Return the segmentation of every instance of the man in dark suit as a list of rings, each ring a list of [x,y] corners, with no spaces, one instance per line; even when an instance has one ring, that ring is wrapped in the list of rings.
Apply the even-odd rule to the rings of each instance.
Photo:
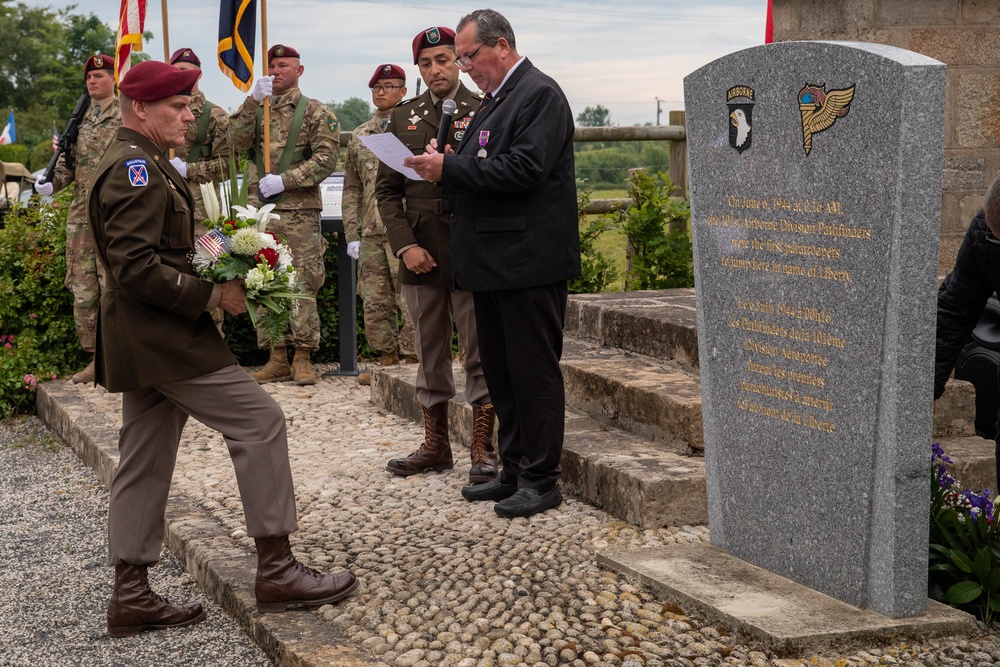
[[[120,84],[123,125],[107,149],[92,182],[88,211],[98,257],[106,272],[106,290],[102,292],[97,331],[96,380],[110,391],[123,392],[119,466],[111,487],[109,515],[110,564],[115,566],[115,587],[107,612],[108,633],[125,637],[146,630],[192,625],[206,618],[200,603],[173,605],[150,590],[146,570],[160,558],[165,510],[181,432],[189,415],[223,434],[234,464],[249,535],[255,538],[258,555],[256,595],[259,612],[326,605],[349,595],[359,584],[349,571],[324,576],[303,566],[292,556],[287,535],[298,528],[282,408],[236,363],[209,314],[218,306],[234,316],[246,311],[242,286],[236,281],[219,285],[197,278],[189,261],[194,247],[194,204],[186,183],[164,152],[182,144],[193,115],[188,109],[191,89],[200,73],[149,60],[131,68]]]
[[[419,365],[416,383],[418,401],[423,410],[425,441],[408,456],[388,461],[387,471],[404,477],[429,470],[442,471],[454,467],[448,428],[448,403],[455,393],[452,365],[453,318],[463,350],[466,375],[466,400],[473,406],[470,483],[486,482],[496,477],[498,462],[493,442],[494,410],[483,375],[471,293],[454,288],[449,247],[449,219],[446,202],[438,183],[409,179],[381,163],[376,180],[375,196],[392,252],[400,258],[399,277],[402,292],[415,328],[415,350]],[[387,130],[418,155],[438,132],[444,100],[454,100],[456,107],[447,135],[448,142],[456,148],[481,101],[459,81],[459,70],[455,63],[454,31],[436,25],[417,34],[412,43],[413,58],[428,89],[421,95],[394,108]]]
[[[561,504],[562,498],[557,482],[564,434],[565,395],[560,367],[568,280],[581,274],[573,149],[574,123],[568,102],[558,85],[517,53],[512,28],[503,16],[492,10],[478,10],[460,19],[456,39],[457,63],[487,95],[456,151],[439,152],[435,141],[426,154],[405,160],[427,181],[439,181],[450,201],[452,262],[457,288],[473,291],[483,367],[498,416],[501,474],[491,482],[463,488],[466,499],[498,501],[494,511],[504,517],[529,516]]]

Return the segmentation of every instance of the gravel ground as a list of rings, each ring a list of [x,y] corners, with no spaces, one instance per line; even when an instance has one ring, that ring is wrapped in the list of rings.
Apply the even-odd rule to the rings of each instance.
[[[272,665],[269,659],[216,604],[212,603],[165,549],[158,566],[150,570],[151,585],[157,592],[177,601],[198,600],[205,606],[209,618],[200,624],[177,631],[150,633],[127,639],[115,639],[106,635],[106,607],[113,581],[113,569],[107,565],[107,493],[90,470],[36,419],[0,421],[0,579],[0,666],[11,667],[214,665],[238,667]]]
[[[300,528],[291,540],[299,559],[323,571],[348,566],[362,579],[362,589],[347,601],[315,612],[380,665],[403,667],[587,666],[678,667],[733,665],[789,667],[893,664],[986,666],[1000,663],[1000,638],[994,633],[878,647],[795,660],[778,659],[595,563],[596,550],[709,540],[705,525],[642,531],[571,497],[559,508],[528,519],[504,520],[494,514],[491,503],[467,503],[458,494],[470,468],[466,451],[456,448],[456,469],[445,473],[399,478],[383,471],[386,459],[410,452],[423,436],[421,427],[371,406],[368,389],[349,377],[330,377],[309,388],[286,383],[265,385],[286,411]],[[73,644],[91,650],[120,645],[104,638],[102,617],[111,574],[103,565],[104,543],[105,490],[94,487],[69,454],[33,447],[3,456],[55,458],[61,475],[39,475],[38,503],[56,502],[58,494],[44,484],[62,484],[70,506],[91,495],[94,509],[79,512],[96,524],[73,526],[97,541],[84,560],[101,577],[94,590],[81,591],[74,599],[88,608],[67,612],[59,600],[40,600],[44,616],[84,618],[81,634],[92,642]],[[253,542],[245,534],[241,504],[228,455],[221,438],[198,423],[187,424],[173,485],[207,510],[249,551]],[[119,398],[96,387],[72,386],[114,429],[120,425]],[[184,636],[219,642],[199,633],[223,627],[223,619],[210,611],[211,621],[188,632],[146,634],[140,641],[187,647]],[[172,565],[157,569],[157,585],[179,599],[199,596]],[[0,636],[32,642],[31,632],[0,629]],[[54,510],[35,522],[59,523],[69,510]],[[170,657],[164,664],[224,664]],[[6,498],[4,505],[21,504],[27,495],[19,481],[18,498]],[[237,649],[221,644],[209,652],[216,657]],[[0,461],[5,490],[10,466]],[[234,627],[219,633],[242,639]],[[13,475],[34,478],[34,473],[14,471]]]

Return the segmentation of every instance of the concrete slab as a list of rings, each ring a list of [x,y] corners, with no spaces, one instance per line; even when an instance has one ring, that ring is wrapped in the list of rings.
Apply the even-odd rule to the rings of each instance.
[[[686,544],[631,551],[609,551],[597,554],[598,562],[609,569],[631,576],[690,610],[697,610],[712,620],[759,640],[778,655],[792,657],[820,653],[834,648],[842,652],[848,646],[896,641],[909,637],[925,639],[931,636],[960,634],[976,631],[975,620],[970,615],[929,599],[925,615],[894,619],[872,611],[857,608],[746,562],[710,544]]]
[[[666,360],[672,359],[693,367],[698,366],[695,290],[689,289],[675,289],[572,295],[568,302],[565,325],[566,334],[595,342],[599,344]]]

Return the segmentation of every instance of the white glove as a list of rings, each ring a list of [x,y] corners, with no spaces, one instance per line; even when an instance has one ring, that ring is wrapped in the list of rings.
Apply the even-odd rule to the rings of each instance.
[[[267,174],[259,180],[259,189],[261,194],[265,197],[269,198],[283,192],[285,188],[280,175],[271,174]]]
[[[358,261],[360,254],[360,241],[352,241],[347,244],[347,254],[354,259]]]
[[[34,187],[35,192],[39,194],[45,196],[51,196],[54,190],[54,186],[50,183],[45,181],[43,177],[39,177],[36,181]]]
[[[170,162],[183,178],[187,178],[187,163],[180,158],[175,157],[170,160]]]
[[[251,96],[256,102],[260,103],[265,98],[271,96],[273,87],[273,76],[267,76],[257,79],[251,91]]]

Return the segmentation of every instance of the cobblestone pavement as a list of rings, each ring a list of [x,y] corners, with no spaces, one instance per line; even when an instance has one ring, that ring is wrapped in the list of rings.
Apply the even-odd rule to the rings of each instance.
[[[319,569],[350,567],[363,582],[357,594],[343,603],[315,611],[349,643],[371,657],[371,664],[405,667],[523,665],[620,665],[630,667],[741,665],[992,665],[1000,661],[1000,638],[994,633],[878,647],[798,660],[780,660],[612,572],[601,569],[595,559],[596,550],[709,540],[707,526],[640,530],[570,496],[560,508],[526,519],[505,520],[494,515],[491,503],[468,503],[459,496],[470,468],[466,450],[457,449],[455,470],[400,479],[384,471],[386,459],[411,452],[422,438],[422,427],[371,406],[368,390],[351,377],[327,377],[311,388],[286,383],[265,385],[286,411],[301,530],[292,536],[293,547],[303,562]],[[228,454],[221,436],[192,421],[185,430],[174,479],[175,487],[210,512],[250,554],[253,544],[245,533],[240,499]],[[119,398],[98,388],[73,385],[73,389],[116,428],[120,425]]]

